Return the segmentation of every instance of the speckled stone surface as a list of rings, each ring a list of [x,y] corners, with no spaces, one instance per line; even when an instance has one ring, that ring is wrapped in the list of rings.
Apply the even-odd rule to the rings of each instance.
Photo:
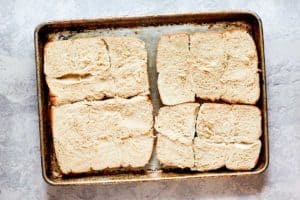
[[[38,1],[30,0],[24,1],[6,0],[0,0],[0,199],[6,200],[15,199],[147,199],[278,199],[300,199],[300,54],[300,1],[295,0],[289,1],[247,1],[196,1],[189,0],[183,1],[132,1],[128,0],[90,1]],[[262,175],[250,177],[232,178],[216,178],[175,182],[127,184],[110,186],[59,187],[48,186],[42,179],[40,161],[38,123],[34,54],[33,33],[35,27],[42,22],[57,19],[65,19],[88,18],[110,16],[139,15],[169,13],[197,12],[213,10],[230,10],[232,9],[247,9],[255,11],[261,16],[264,26],[269,105],[270,163],[268,170]]]

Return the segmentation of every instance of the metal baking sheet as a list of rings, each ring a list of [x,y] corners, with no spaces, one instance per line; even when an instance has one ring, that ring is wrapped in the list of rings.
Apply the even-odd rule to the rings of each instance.
[[[248,175],[261,173],[267,168],[269,159],[268,144],[267,102],[263,38],[262,25],[260,18],[254,13],[248,12],[234,11],[236,12],[218,12],[169,15],[115,18],[84,20],[62,21],[45,23],[38,26],[35,31],[36,64],[37,74],[38,99],[40,126],[40,137],[42,168],[43,176],[47,183],[54,185],[67,185],[90,184],[96,183],[107,184],[127,182],[146,181],[155,181],[196,178],[216,176],[229,176]],[[192,172],[185,170],[172,170],[167,172],[162,170],[158,162],[154,153],[148,165],[145,173],[136,172],[132,173],[121,171],[114,173],[90,173],[73,176],[68,176],[62,175],[59,171],[54,153],[49,114],[49,101],[48,90],[43,72],[43,54],[45,44],[50,40],[59,40],[82,37],[87,37],[103,35],[115,35],[134,36],[140,38],[146,43],[146,47],[148,54],[148,69],[151,88],[151,97],[154,107],[154,113],[156,116],[158,109],[162,106],[157,89],[156,54],[157,43],[160,35],[168,33],[208,31],[215,30],[227,30],[236,29],[246,29],[252,36],[257,46],[260,75],[260,87],[261,93],[257,106],[262,110],[262,123],[263,133],[261,139],[263,145],[257,165],[252,171],[232,171],[223,169],[207,172]]]

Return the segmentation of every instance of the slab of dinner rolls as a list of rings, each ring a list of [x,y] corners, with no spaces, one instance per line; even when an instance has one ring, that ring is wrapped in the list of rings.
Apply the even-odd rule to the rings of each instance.
[[[194,164],[193,144],[193,140],[195,133],[195,128],[196,118],[199,108],[199,103],[186,103],[173,106],[167,106],[160,108],[158,115],[155,121],[155,128],[158,133],[157,140],[157,147],[156,151],[158,159],[163,166],[167,167],[191,168]]]
[[[114,99],[99,101],[83,101],[71,104],[56,106],[52,106],[51,110],[52,132],[53,136],[55,153],[61,170],[63,174],[74,173],[87,172],[91,170],[99,170],[123,167],[130,167],[134,168],[146,166],[151,156],[153,147],[153,128],[152,105],[148,97],[139,96],[131,99]]]
[[[215,170],[224,167],[233,170],[250,170],[255,167],[260,154],[261,144],[259,139],[261,135],[261,115],[260,111],[257,107],[248,105],[233,105],[210,103],[204,103],[199,107],[199,103],[185,103],[172,106],[167,106],[161,107],[155,121],[155,128],[158,133],[156,150],[157,156],[164,168],[189,168],[195,171],[204,171]]]
[[[244,30],[233,30],[229,31],[211,31],[191,33],[178,33],[170,35],[163,35],[159,41],[157,53],[158,88],[162,102],[166,105],[173,105],[186,102],[193,102],[196,96],[202,99],[214,101],[221,100],[231,103],[236,103],[255,104],[259,97],[260,92],[259,85],[258,60],[255,43],[250,35]],[[177,92],[180,95],[176,96]]]
[[[220,143],[224,142],[229,143],[252,143],[258,140],[262,134],[261,123],[261,112],[257,107],[249,105],[233,105],[225,104],[209,103],[205,103],[201,105],[198,115],[196,129],[199,139],[207,139],[213,142]]]
[[[86,99],[91,100],[100,99],[117,96],[126,98],[138,95],[149,95],[149,84],[147,72],[147,54],[144,42],[135,37],[115,36],[110,37],[102,37],[80,38],[56,41],[51,41],[47,43],[44,52],[44,72],[46,76],[46,81],[49,87],[52,104],[56,105],[75,102]]]

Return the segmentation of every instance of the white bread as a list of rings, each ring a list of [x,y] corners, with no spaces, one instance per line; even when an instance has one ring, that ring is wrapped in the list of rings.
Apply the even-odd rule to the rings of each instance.
[[[199,139],[197,136],[194,141],[195,165],[191,170],[202,171],[215,170],[220,168],[226,166],[227,169],[234,170],[250,170],[254,168],[258,160],[261,147],[261,142],[258,140],[251,144],[237,144],[213,143],[208,140]]]
[[[261,115],[260,111],[257,107],[249,105],[234,105],[210,103],[205,103],[201,105],[199,110],[199,104],[195,103],[185,103],[177,105],[161,107],[155,120],[155,128],[158,133],[157,138],[157,145],[156,149],[157,157],[164,168],[189,168],[196,171],[205,171],[214,170],[225,167],[232,170],[250,170],[255,167],[260,154],[261,143],[259,139],[261,135]],[[197,135],[195,138],[195,124]]]
[[[191,144],[189,145],[181,143],[178,141],[169,139],[169,138],[163,135],[159,134],[158,133],[157,138],[156,151],[158,159],[164,168],[192,168],[194,165],[194,160],[193,147]]]
[[[165,106],[160,108],[158,115],[155,120],[155,128],[158,133],[167,137],[172,140],[176,140],[184,144],[191,145],[195,134],[195,129],[196,119],[199,109],[200,104],[196,103],[184,103],[186,104],[181,104],[174,106]]]
[[[200,108],[197,119],[196,131],[200,139],[207,139],[212,142],[221,143],[252,143],[258,140],[262,134],[261,125],[261,112],[257,107],[248,105],[233,105],[210,103],[203,103]]]
[[[52,106],[52,126],[54,134],[59,134],[69,132],[75,132],[78,134],[89,134],[86,132],[97,132],[97,138],[103,139],[112,137],[116,138],[126,138],[141,135],[148,135],[152,133],[153,125],[153,118],[152,114],[153,110],[150,100],[146,97],[139,96],[131,99],[112,99],[101,101],[83,101],[75,103],[58,106]]]
[[[222,45],[223,43],[223,38],[221,32],[199,32],[191,34],[190,39],[190,48],[191,64],[192,68],[191,71],[192,77],[191,86],[196,96],[203,99],[218,100],[223,92],[222,84],[218,81],[221,78],[224,66],[223,65],[224,49]]]
[[[90,102],[84,101],[58,106],[52,106],[52,131],[54,142],[54,147],[58,163],[63,173],[74,173],[87,172],[91,169],[96,170],[100,170],[108,168],[127,167],[141,167],[146,165],[151,156],[153,145],[153,128],[152,105],[148,98],[140,96],[129,99],[113,99],[101,101],[94,101]]]
[[[113,79],[109,78],[105,79],[99,79],[95,76],[91,76],[80,80],[76,78],[61,79],[61,80],[46,77],[47,84],[50,89],[50,101],[52,105],[59,105],[66,104],[83,100],[100,100],[106,98],[110,98],[115,96],[114,89],[114,83]]]
[[[259,156],[261,148],[261,144],[260,140],[258,140],[251,144],[228,144],[226,166],[227,169],[236,170],[250,170],[255,167],[259,158]]]
[[[218,143],[214,143],[208,142],[197,137],[194,140],[193,151],[194,149],[195,159],[195,164],[192,169],[198,171],[202,171],[215,170],[225,166],[225,163],[227,154],[226,149],[227,151],[226,144],[222,143],[216,144]]]
[[[108,49],[110,57],[111,67],[111,72],[114,79],[115,95],[117,96],[126,98],[138,95],[146,95],[150,94],[149,87],[148,75],[147,70],[147,52],[145,47],[145,43],[141,40],[134,37],[115,36],[113,37],[103,37]]]
[[[195,93],[192,91],[190,74],[189,53],[189,35],[185,33],[179,33],[177,34],[170,34],[162,35],[159,41],[157,49],[157,64],[156,64],[158,75],[158,88],[161,100],[166,105],[173,105],[186,102],[193,102],[195,99]]]
[[[224,45],[226,50],[226,60],[225,58],[226,68],[221,78],[221,82],[226,85],[225,90],[221,98],[222,100],[227,101],[233,103],[240,103],[255,104],[259,98],[260,92],[259,82],[258,65],[258,58],[255,44],[251,36],[247,32],[238,30],[234,30],[229,32],[225,32],[223,38],[224,36],[225,41]]]
[[[81,38],[48,42],[45,48],[44,65],[44,71],[49,88],[52,104],[56,105],[74,102],[86,99],[102,99],[106,97],[112,97],[117,96],[126,98],[138,95],[149,95],[149,83],[147,73],[147,54],[144,42],[134,37],[128,37],[116,36],[114,37],[103,37]]]
[[[110,75],[108,70],[110,65],[109,60],[109,56],[105,45],[102,39],[98,37],[93,37],[89,38],[85,38],[65,40],[55,41],[51,41],[46,44],[44,51],[44,72],[48,78],[57,78],[65,76],[69,74],[75,74],[79,75],[86,74],[97,75],[101,75],[105,77]]]
[[[192,59],[193,63],[193,71],[202,71],[194,75],[193,78],[196,95],[202,99],[215,100],[221,100],[233,103],[238,103],[255,104],[259,97],[260,90],[259,89],[258,62],[256,47],[252,38],[245,30],[231,30],[233,31],[217,32],[202,32],[191,34],[190,38]]]
[[[158,89],[162,103],[165,105],[174,105],[182,103],[190,102],[194,102],[195,100],[195,95],[191,87],[191,82],[189,78],[190,77],[189,70],[173,69],[165,69],[167,70],[162,70],[158,75]]]
[[[163,71],[174,69],[182,69],[184,70],[190,68],[189,59],[190,54],[189,49],[189,34],[187,33],[178,33],[176,34],[166,34],[161,36],[158,43],[157,50],[157,55],[156,62],[157,72],[161,73]]]
[[[95,138],[91,139],[91,135],[69,134],[66,134],[54,137],[55,152],[59,167],[63,174],[91,172],[93,170],[116,169],[121,167],[131,169],[144,167],[149,162],[152,152],[154,139],[153,136],[145,135],[132,138],[122,139],[97,139]]]
[[[154,138],[151,134],[150,136],[146,135],[144,136],[140,136],[132,138],[125,139],[121,146],[121,150],[120,152],[121,158],[121,162],[120,166],[124,168],[130,167],[131,168],[139,168],[143,167],[148,164],[149,161],[151,157],[153,150]],[[110,158],[112,157],[108,158],[106,159],[112,159]]]
[[[158,86],[162,102],[166,105],[174,105],[180,103],[189,102],[193,101],[195,95],[202,99],[215,101],[216,100],[222,100],[231,103],[236,103],[255,104],[259,97],[260,91],[259,86],[258,61],[255,43],[250,35],[244,30],[233,30],[229,31],[222,31],[216,32],[210,31],[193,33],[189,35],[186,33],[178,33],[171,35],[162,36],[159,42],[157,53]],[[179,72],[178,70],[185,71],[184,75],[180,79],[173,75]],[[186,45],[188,37],[188,51],[186,51]],[[176,86],[167,86],[171,83]],[[187,95],[184,99],[182,94]],[[180,81],[184,79],[184,84]],[[178,97],[175,96],[178,92]]]
[[[155,128],[158,133],[157,140],[157,147],[156,151],[157,157],[161,164],[166,168],[172,167],[187,168],[191,168],[194,164],[194,158],[193,149],[192,145],[195,132],[196,117],[199,109],[199,103],[186,103],[173,106],[165,106],[160,108],[158,115],[155,120]]]

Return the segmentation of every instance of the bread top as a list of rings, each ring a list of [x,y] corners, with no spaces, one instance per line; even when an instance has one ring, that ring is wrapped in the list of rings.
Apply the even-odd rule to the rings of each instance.
[[[193,91],[193,87],[192,82],[190,77],[191,75],[190,71],[185,69],[178,69],[174,68],[173,70],[172,68],[158,74],[158,88],[161,100],[162,100],[163,104],[168,105],[174,105],[182,103],[190,102],[194,102],[195,100],[195,94]]]
[[[192,168],[194,165],[194,160],[193,145],[191,144],[184,144],[177,140],[173,140],[166,136],[158,133],[157,138],[156,153],[158,159],[165,169],[166,168],[176,167],[179,168]]]
[[[195,130],[196,118],[199,108],[199,103],[184,103],[186,104],[181,104],[174,106],[169,106],[161,107],[159,111],[158,115],[155,120],[155,128],[158,133],[167,137],[172,140],[177,140],[184,144],[192,144],[193,139],[195,134]]]
[[[209,32],[198,32],[190,34],[190,53],[191,65],[199,70],[208,72],[209,73],[216,74],[223,72],[221,71],[224,67],[224,55],[226,50],[224,47],[224,35],[223,37],[224,32],[218,32],[213,31]]]
[[[195,154],[195,164],[192,170],[203,171],[213,170],[218,169],[225,166],[227,169],[236,170],[250,170],[254,168],[259,158],[259,154],[261,149],[261,143],[259,139],[250,144],[236,144],[214,143],[209,140],[203,139],[196,137],[194,143],[193,150]]]
[[[157,69],[159,73],[158,82],[158,86],[162,102],[166,105],[174,105],[180,103],[189,102],[191,98],[174,97],[174,93],[183,93],[187,90],[183,87],[165,89],[170,81],[178,85],[178,78],[169,74],[177,70],[182,70],[186,71],[185,81],[192,92],[188,96],[196,96],[206,100],[222,100],[231,103],[236,103],[255,104],[259,97],[260,92],[259,85],[258,60],[255,43],[252,38],[246,30],[232,30],[230,31],[210,31],[191,33],[178,33],[170,35],[163,35],[159,41],[157,55]],[[178,92],[182,89],[184,92]]]
[[[101,99],[105,97],[121,97],[126,98],[138,95],[146,95],[150,94],[149,87],[149,83],[147,71],[147,54],[144,42],[135,37],[115,36],[110,37],[103,37],[81,38],[48,42],[45,47],[44,66],[44,72],[46,76],[46,80],[50,90],[54,105],[74,102],[86,99]]]
[[[58,134],[54,135],[54,144],[56,156],[60,169],[63,174],[78,173],[85,173],[94,170],[117,169],[122,167],[131,169],[144,167],[148,162],[151,156],[152,152],[154,137],[146,135],[123,139],[89,139],[89,136],[84,134],[75,134],[71,132],[67,132],[66,134]]]
[[[199,139],[207,139],[214,142],[221,143],[223,142],[230,143],[234,142],[239,143],[253,143],[259,139],[262,133],[261,126],[261,112],[257,107],[248,105],[233,105],[210,103],[204,103],[201,107],[197,119],[197,124],[196,129]]]
[[[193,170],[202,171],[215,170],[225,166],[227,154],[227,145],[224,143],[213,143],[206,140],[204,140],[198,137],[197,136],[194,140],[193,150],[194,154],[195,161],[193,162],[195,163],[192,169]]]
[[[47,77],[56,78],[62,77],[71,74],[75,74],[80,75],[89,74],[96,75],[101,74],[101,75],[105,74],[109,77],[109,72],[108,70],[110,66],[109,60],[109,56],[104,42],[100,37],[92,37],[90,38],[81,38],[65,40],[53,41],[48,42],[45,47],[44,52],[44,72]]]
[[[153,118],[152,114],[153,110],[150,100],[146,97],[139,96],[131,99],[113,99],[102,101],[83,101],[75,103],[58,106],[52,106],[51,110],[52,114],[52,129],[54,134],[63,134],[71,132],[75,134],[82,134],[86,135],[91,139],[116,138],[127,138],[132,136],[145,135],[152,135],[153,131]]]
[[[147,65],[147,53],[144,41],[133,37],[116,36],[114,37],[103,37],[103,41],[105,41],[110,56],[111,72],[114,79],[115,93],[116,96],[127,98],[137,95],[146,95],[150,94],[149,89],[149,83]]]
[[[190,55],[189,48],[189,34],[187,33],[178,33],[176,34],[168,34],[162,35],[160,39],[159,40],[157,48],[157,64],[156,62],[157,71],[160,72],[163,70],[178,69],[185,69],[189,68],[189,60]]]
[[[222,70],[235,70],[246,69],[251,70],[255,73],[258,69],[257,59],[257,53],[255,44],[252,38],[246,30],[233,30],[229,31],[218,31],[200,32],[192,33],[190,36],[190,47],[192,66],[198,66],[202,71],[206,71],[212,73],[220,73],[225,72]],[[242,78],[237,75],[229,78]]]
[[[258,140],[250,144],[230,144],[228,145],[226,165],[227,169],[236,170],[249,170],[254,168],[257,163],[261,149],[261,142],[262,141]]]

